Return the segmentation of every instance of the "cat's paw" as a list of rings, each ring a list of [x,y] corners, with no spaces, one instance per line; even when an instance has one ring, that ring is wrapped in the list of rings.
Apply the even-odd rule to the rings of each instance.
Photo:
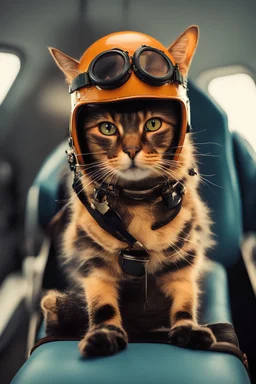
[[[51,290],[47,292],[47,294],[42,298],[41,303],[41,307],[43,311],[47,330],[48,326],[53,326],[58,324],[58,316],[59,306],[60,304],[64,304],[66,299],[66,294],[64,294],[54,290]]]
[[[92,330],[87,333],[85,337],[81,340],[79,344],[79,348],[80,352],[83,357],[88,357],[107,356],[115,354],[121,351],[126,348],[128,340],[126,334],[124,330],[116,326],[112,325],[102,325],[92,329]]]
[[[194,349],[208,349],[212,343],[216,342],[216,338],[210,329],[206,327],[193,324],[187,324],[172,328],[169,334],[169,343],[180,347],[184,347]]]
[[[46,295],[42,298],[41,303],[41,307],[45,315],[48,313],[49,313],[53,314],[57,312],[56,303],[57,305],[57,298],[59,293],[57,291],[51,290],[52,291],[48,291]]]

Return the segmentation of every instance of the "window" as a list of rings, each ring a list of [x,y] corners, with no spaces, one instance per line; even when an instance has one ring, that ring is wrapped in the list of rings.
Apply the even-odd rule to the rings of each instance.
[[[0,52],[0,85],[1,83],[0,90],[0,105],[1,105],[6,96],[10,89],[18,74],[20,69],[20,60],[18,56],[12,53],[2,52]]]
[[[199,85],[206,89],[209,93],[223,109],[227,114],[230,130],[235,130],[241,133],[250,143],[256,151],[256,88],[255,81],[249,73],[246,68],[232,66],[234,67],[219,68],[208,71],[201,75],[198,80]]]

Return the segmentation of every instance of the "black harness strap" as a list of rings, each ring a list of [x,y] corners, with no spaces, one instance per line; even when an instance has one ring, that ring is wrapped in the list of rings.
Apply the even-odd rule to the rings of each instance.
[[[167,202],[169,195],[166,194],[167,191],[176,184],[180,186],[183,185],[175,181],[172,183],[169,181],[164,183],[156,185],[149,189],[145,190],[132,190],[119,187],[110,184],[104,183],[99,183],[95,182],[97,189],[97,197],[100,201],[102,196],[108,196],[118,198],[131,199],[137,201],[146,201],[150,202],[154,201],[157,197],[162,196],[165,203]]]
[[[177,216],[181,209],[181,204],[182,200],[180,200],[180,202],[174,207],[170,216],[164,221],[154,223],[151,228],[154,230],[158,229],[166,225],[170,222]]]
[[[128,245],[133,247],[137,241],[129,232],[125,230],[120,217],[117,212],[109,208],[105,214],[103,214],[96,209],[92,208],[88,201],[87,197],[81,189],[81,184],[79,179],[75,179],[73,184],[73,188],[76,194],[82,203],[91,215],[100,226],[102,228],[108,232],[119,240],[123,241],[128,243]]]
[[[78,198],[90,214],[95,220],[99,226],[119,240],[128,244],[128,246],[120,251],[119,256],[119,264],[123,271],[128,274],[137,277],[141,277],[145,276],[145,296],[147,299],[147,265],[149,261],[149,255],[145,247],[131,234],[126,230],[118,213],[108,205],[107,196],[113,196],[118,197],[122,196],[135,200],[142,200],[143,191],[135,191],[125,190],[124,195],[120,189],[114,188],[109,188],[108,184],[102,183],[95,188],[95,197],[90,205],[86,195],[83,191],[79,174],[75,173],[73,188]],[[157,204],[164,204],[167,210],[171,210],[171,214],[165,221],[156,223],[151,227],[154,230],[164,226],[176,217],[180,211],[184,189],[182,183],[177,182],[173,184],[169,182],[162,185],[157,186],[145,191],[145,200],[151,201],[162,195],[162,201]]]

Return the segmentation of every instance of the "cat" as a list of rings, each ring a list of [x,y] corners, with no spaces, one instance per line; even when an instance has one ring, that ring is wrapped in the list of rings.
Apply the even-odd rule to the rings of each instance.
[[[100,104],[89,104],[83,107],[79,115],[78,133],[81,151],[87,159],[87,163],[79,167],[81,188],[88,202],[92,202],[96,184],[103,181],[121,190],[126,189],[137,191],[151,189],[168,179],[174,182],[178,181],[184,192],[180,210],[174,219],[168,221],[169,212],[161,202],[160,196],[153,200],[133,200],[124,195],[118,197],[109,195],[108,199],[109,205],[121,216],[124,227],[146,248],[149,255],[146,276],[139,277],[129,276],[120,266],[120,252],[128,245],[123,241],[118,239],[102,228],[89,213],[75,193],[71,193],[69,222],[63,234],[62,247],[62,255],[70,276],[79,284],[86,307],[78,316],[84,316],[84,332],[79,343],[79,349],[83,357],[115,354],[127,346],[129,332],[152,331],[166,326],[169,330],[169,343],[179,346],[193,348],[207,348],[216,341],[211,329],[198,325],[197,319],[199,288],[199,281],[207,249],[214,245],[209,210],[200,197],[198,190],[199,178],[198,171],[193,170],[196,166],[195,151],[191,137],[187,134],[178,160],[173,158],[177,144],[177,134],[181,120],[181,106],[176,100],[141,99]],[[57,329],[60,324],[59,307],[76,308],[72,303],[72,294],[49,291],[42,299],[41,306],[44,313],[47,329]],[[193,30],[195,37],[190,39],[192,29],[188,29],[170,46],[171,53],[179,66],[182,75],[186,77],[197,43],[197,31]],[[52,55],[70,83],[77,74],[77,61],[55,49],[51,49]],[[70,319],[71,314],[64,311],[61,321],[65,324],[65,316]]]

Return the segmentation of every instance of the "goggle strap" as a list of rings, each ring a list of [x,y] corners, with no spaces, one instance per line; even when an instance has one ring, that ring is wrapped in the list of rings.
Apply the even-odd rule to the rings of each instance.
[[[69,92],[70,94],[79,89],[87,86],[91,84],[91,83],[88,72],[85,72],[80,74],[74,79],[73,80],[69,87]]]
[[[85,87],[92,84],[91,83],[91,82],[88,71],[83,73],[79,74],[72,82],[69,87],[69,92],[70,94],[79,89]],[[187,81],[181,74],[177,65],[175,65],[174,68],[173,76],[172,81],[184,86],[185,87],[187,87]]]
[[[187,85],[187,81],[180,72],[179,69],[178,65],[175,65],[174,68],[173,77],[173,81],[178,83],[178,84],[182,85],[186,87]]]

